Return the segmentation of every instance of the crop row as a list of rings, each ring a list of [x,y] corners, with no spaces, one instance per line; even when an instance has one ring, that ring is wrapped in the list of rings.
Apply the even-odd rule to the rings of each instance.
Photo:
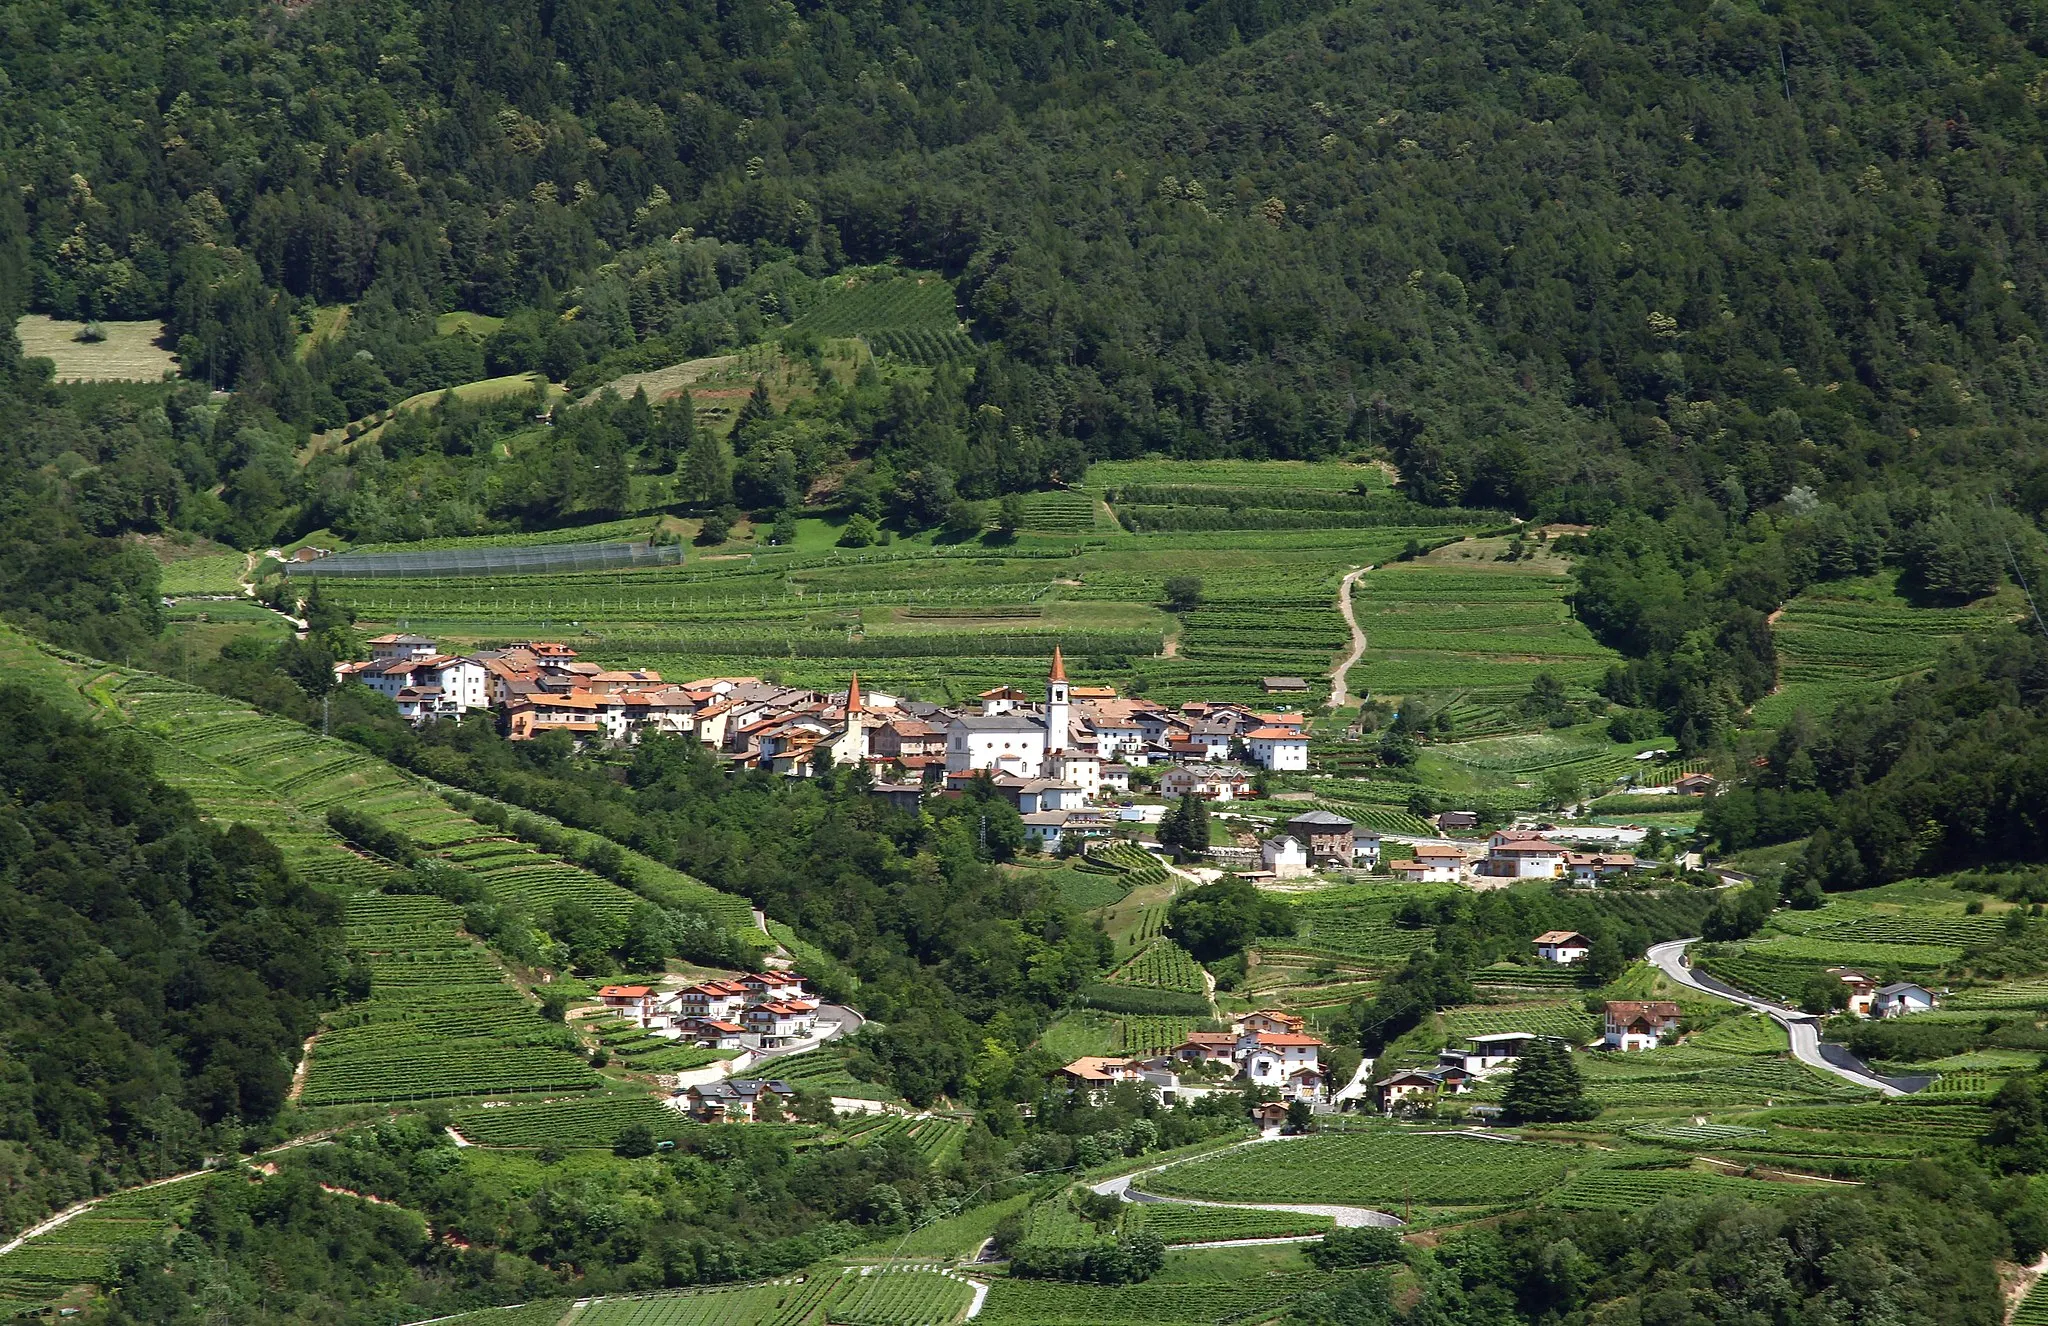
[[[570,1146],[610,1147],[621,1129],[632,1124],[645,1125],[658,1134],[672,1132],[681,1122],[681,1115],[664,1108],[650,1097],[635,1095],[603,1095],[580,1099],[515,1104],[464,1111],[453,1116],[453,1124],[466,1139],[486,1146],[530,1147],[549,1142]]]
[[[1237,1239],[1310,1235],[1327,1232],[1335,1224],[1330,1216],[1280,1211],[1261,1208],[1189,1205],[1178,1203],[1155,1203],[1132,1206],[1123,1219],[1125,1228],[1154,1234],[1169,1245]]]
[[[1812,1191],[1812,1186],[1725,1177],[1684,1170],[1644,1170],[1598,1169],[1578,1174],[1545,1199],[1546,1204],[1566,1209],[1637,1212],[1669,1198],[1683,1198],[1690,1202],[1721,1196],[1745,1196],[1767,1201],[1799,1191]]]
[[[1250,1273],[1229,1280],[1182,1283],[1162,1282],[1120,1286],[1073,1285],[1031,1280],[1001,1280],[995,1283],[976,1322],[1004,1326],[1093,1326],[1121,1322],[1184,1324],[1266,1319],[1296,1299],[1331,1288],[1340,1277],[1322,1273]]]
[[[1490,1205],[1554,1186],[1578,1152],[1541,1144],[1492,1141],[1454,1135],[1418,1134],[1381,1130],[1368,1133],[1272,1142],[1240,1148],[1158,1172],[1143,1181],[1147,1189],[1163,1194],[1231,1201],[1360,1202],[1411,1200],[1442,1205]]]
[[[1171,940],[1160,938],[1151,943],[1113,971],[1106,979],[1109,983],[1202,995],[1208,993],[1204,970],[1190,955]]]

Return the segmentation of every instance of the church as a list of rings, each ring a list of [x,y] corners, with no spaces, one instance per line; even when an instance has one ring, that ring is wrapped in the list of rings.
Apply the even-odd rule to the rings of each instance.
[[[1101,763],[1090,730],[1075,731],[1070,689],[1061,652],[1056,645],[1046,683],[1046,698],[1042,707],[1019,703],[1024,698],[1012,688],[1001,687],[982,696],[982,712],[952,718],[947,730],[946,765],[948,775],[985,770],[1030,780],[1054,780],[1069,783],[1091,798],[1099,788]]]

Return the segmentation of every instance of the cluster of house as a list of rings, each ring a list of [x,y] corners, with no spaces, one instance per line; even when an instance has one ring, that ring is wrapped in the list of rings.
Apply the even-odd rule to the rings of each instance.
[[[1129,789],[1132,766],[1163,766],[1162,791],[1225,800],[1248,793],[1258,768],[1278,772],[1306,770],[1309,742],[1301,714],[1264,712],[1243,704],[1190,701],[1174,709],[1148,700],[1120,698],[1114,688],[1073,686],[1055,646],[1042,703],[1009,685],[981,693],[972,709],[957,709],[862,689],[856,674],[845,691],[828,694],[748,677],[713,677],[676,684],[649,670],[607,670],[578,659],[576,650],[557,642],[530,641],[466,655],[444,654],[424,635],[388,634],[370,640],[371,660],[337,664],[337,679],[354,678],[392,698],[406,718],[419,723],[490,710],[514,741],[561,731],[578,740],[628,744],[651,732],[691,736],[742,765],[801,775],[826,766],[862,766],[905,781],[878,782],[880,795],[913,798],[928,785],[989,773],[1014,792],[1036,837],[1059,838],[1086,804]],[[1111,825],[1080,814],[1071,829],[1106,833]]]
[[[710,980],[669,992],[647,985],[608,985],[597,991],[600,1003],[651,1032],[688,1044],[715,1049],[778,1049],[815,1038],[818,1027],[818,1006],[805,991],[803,979],[793,972],[773,972]]]
[[[1900,982],[1882,984],[1859,970],[1847,967],[1831,967],[1826,971],[1848,988],[1845,1010],[1857,1017],[1889,1019],[1934,1009],[1940,1002],[1937,994],[1916,983]]]
[[[1136,1083],[1156,1089],[1163,1104],[1173,1105],[1179,1097],[1204,1090],[1183,1085],[1181,1072],[1204,1064],[1228,1067],[1231,1076],[1275,1091],[1282,1101],[1318,1102],[1328,1099],[1328,1086],[1319,1057],[1326,1043],[1306,1033],[1303,1018],[1270,1009],[1236,1018],[1227,1032],[1194,1032],[1167,1052],[1144,1058],[1081,1057],[1059,1071],[1069,1088],[1093,1096],[1118,1083]]]
[[[1520,1030],[1467,1036],[1457,1046],[1443,1048],[1434,1067],[1398,1070],[1374,1087],[1381,1108],[1391,1114],[1404,1106],[1471,1091],[1473,1083],[1514,1066],[1536,1041],[1546,1041],[1572,1048],[1564,1038]],[[1683,1015],[1678,1004],[1668,1001],[1608,1001],[1604,1006],[1601,1048],[1621,1052],[1653,1049],[1677,1031]]]
[[[1476,857],[1460,844],[1416,844],[1411,858],[1389,862],[1389,870],[1415,882],[1461,882],[1467,879],[1494,880],[1565,879],[1588,886],[1637,870],[1640,864],[1634,854],[1623,852],[1582,852],[1552,840],[1540,831],[1507,829],[1495,831],[1486,842],[1484,854]]]

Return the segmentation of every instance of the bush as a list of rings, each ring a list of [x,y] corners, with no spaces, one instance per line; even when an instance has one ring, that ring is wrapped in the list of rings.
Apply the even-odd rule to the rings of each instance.
[[[1140,1231],[1112,1241],[1073,1245],[1022,1244],[1011,1248],[1010,1274],[1020,1278],[1052,1279],[1109,1284],[1127,1284],[1147,1280],[1164,1265],[1165,1244],[1158,1236]]]

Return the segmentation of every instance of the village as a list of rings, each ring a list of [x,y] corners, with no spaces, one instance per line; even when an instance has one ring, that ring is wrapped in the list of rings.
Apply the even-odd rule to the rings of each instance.
[[[1256,796],[1268,776],[1309,770],[1310,722],[1286,704],[1269,711],[1238,703],[1187,701],[1175,707],[1069,682],[1060,649],[1054,648],[1040,700],[1011,684],[983,692],[972,706],[949,706],[863,689],[855,673],[845,690],[827,694],[753,677],[712,677],[672,683],[651,670],[603,670],[560,642],[529,641],[463,655],[441,653],[431,638],[394,632],[370,640],[371,659],[336,665],[338,680],[356,679],[391,699],[414,724],[485,716],[515,742],[561,734],[577,744],[633,745],[650,733],[694,739],[734,766],[803,778],[831,768],[866,768],[875,796],[902,810],[986,775],[1017,807],[1034,846],[1072,850],[1159,824],[1168,803],[1190,795],[1219,808]],[[1328,869],[1379,871],[1419,883],[1463,882],[1482,887],[1557,877],[1590,887],[1637,871],[1638,859],[1618,846],[1641,838],[1640,829],[1501,828],[1482,840],[1463,837],[1479,827],[1473,812],[1446,811],[1435,817],[1440,838],[1399,837],[1409,852],[1382,856],[1385,834],[1319,808],[1211,850],[1215,865],[1254,880],[1284,881]],[[1678,796],[1705,796],[1715,788],[1710,775],[1688,773],[1669,787]],[[1262,682],[1269,694],[1290,695],[1300,679],[1273,677]]]

